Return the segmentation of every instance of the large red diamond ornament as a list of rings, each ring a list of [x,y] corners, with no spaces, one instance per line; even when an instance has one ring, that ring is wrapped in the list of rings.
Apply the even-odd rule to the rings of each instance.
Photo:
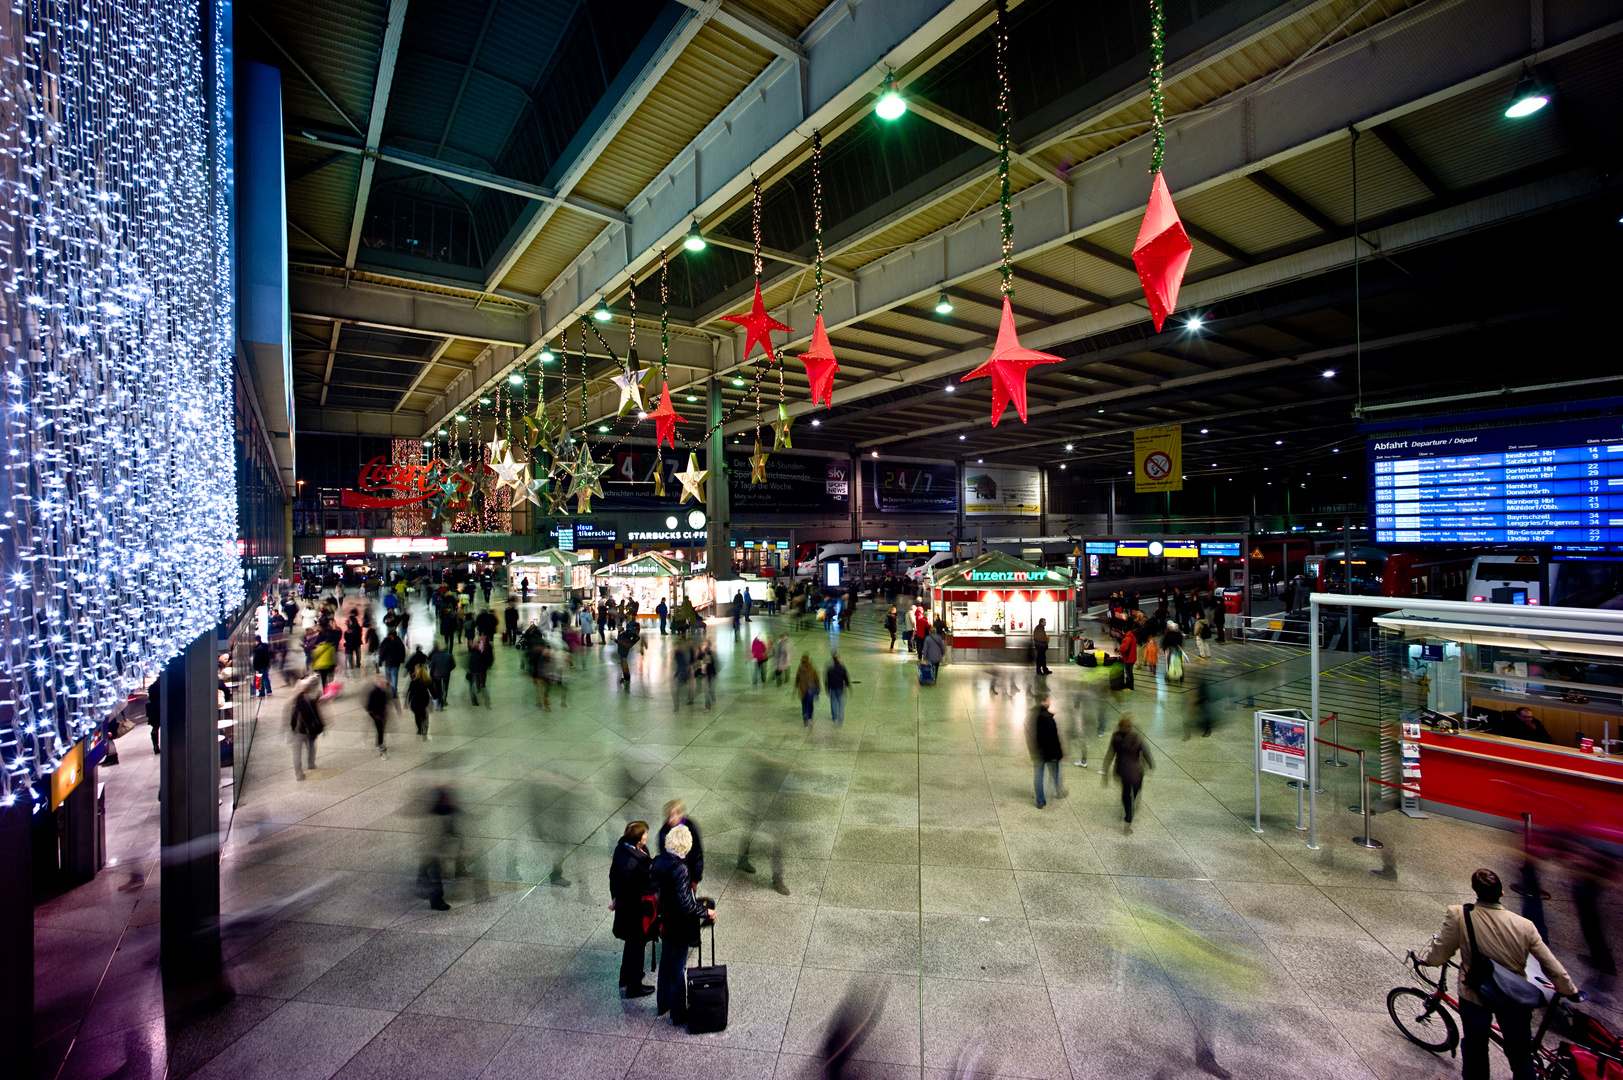
[[[810,348],[799,356],[805,366],[813,405],[823,401],[832,408],[832,387],[834,375],[839,371],[839,365],[834,355],[827,335],[822,316],[817,315]]]
[[[1191,257],[1192,246],[1179,217],[1162,174],[1158,171],[1154,177],[1146,214],[1133,249],[1132,256],[1149,306],[1156,331],[1160,332],[1165,320],[1175,308],[1181,281]]]
[[[757,342],[762,343],[768,362],[776,359],[770,336],[772,331],[792,332],[792,328],[773,319],[767,312],[763,303],[759,282],[757,280],[751,311],[747,314],[728,315],[721,318],[745,327],[747,331],[746,346],[741,358],[746,360]]]
[[[675,423],[686,422],[673,408],[667,383],[663,384],[658,407],[653,411],[646,414],[646,418],[656,423],[656,448],[668,441],[673,449],[675,445]]]
[[[1026,374],[1033,366],[1061,362],[1061,357],[1024,348],[1019,345],[1010,300],[1005,296],[1000,326],[994,350],[987,361],[962,377],[961,381],[988,376],[993,379],[992,426],[996,427],[1008,403],[1013,400],[1023,424],[1027,418]]]

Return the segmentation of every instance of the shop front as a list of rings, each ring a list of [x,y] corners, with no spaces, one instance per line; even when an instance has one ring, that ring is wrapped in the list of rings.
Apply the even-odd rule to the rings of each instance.
[[[1396,794],[1403,806],[1518,829],[1530,826],[1608,843],[1623,843],[1623,667],[1623,619],[1611,612],[1435,601],[1430,606],[1464,609],[1456,612],[1406,610],[1375,617],[1377,647],[1390,662],[1385,696],[1404,703],[1385,771],[1400,774],[1405,788]]]
[[[645,620],[657,620],[656,608],[662,599],[671,611],[681,602],[681,588],[688,572],[680,561],[660,553],[652,552],[599,568],[593,576],[609,598],[620,604],[630,600],[636,604],[639,618]]]
[[[585,598],[592,594],[594,587],[592,568],[588,557],[552,547],[532,555],[516,556],[509,560],[507,568],[509,592],[527,596],[529,600],[554,604],[566,603],[572,598]]]
[[[952,660],[1024,660],[1030,651],[1034,629],[1043,621],[1056,657],[1064,656],[1066,630],[1073,624],[1075,596],[1071,576],[1066,570],[1044,568],[996,551],[933,572],[927,596],[932,619],[943,619],[947,625]]]

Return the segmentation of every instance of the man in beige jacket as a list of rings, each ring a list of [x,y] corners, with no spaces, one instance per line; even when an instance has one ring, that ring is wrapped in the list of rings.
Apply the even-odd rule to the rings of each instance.
[[[1464,904],[1447,908],[1443,926],[1422,964],[1439,966],[1460,952],[1460,1014],[1463,1026],[1462,1049],[1462,1075],[1465,1080],[1489,1080],[1488,1044],[1490,1026],[1496,1017],[1503,1037],[1503,1048],[1516,1080],[1535,1080],[1532,1062],[1531,1011],[1515,1007],[1492,1010],[1464,981],[1472,960],[1471,944],[1465,921]],[[1475,870],[1470,881],[1478,899],[1471,912],[1471,928],[1484,954],[1515,972],[1524,971],[1529,953],[1538,959],[1546,976],[1563,995],[1577,996],[1577,988],[1529,920],[1504,909],[1500,902],[1503,890],[1499,877],[1489,869]]]

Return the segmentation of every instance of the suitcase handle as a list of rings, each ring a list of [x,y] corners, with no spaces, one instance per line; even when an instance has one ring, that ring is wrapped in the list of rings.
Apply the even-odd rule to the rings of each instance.
[[[711,934],[711,956],[712,962],[711,966],[715,966],[716,960],[715,939],[714,928],[715,924],[713,918],[708,924]],[[703,960],[703,936],[701,932],[698,954],[699,967],[704,967]]]

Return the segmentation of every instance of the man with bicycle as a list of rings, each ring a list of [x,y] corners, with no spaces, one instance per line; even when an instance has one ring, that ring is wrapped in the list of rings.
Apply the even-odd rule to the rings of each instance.
[[[1462,1050],[1462,1075],[1465,1080],[1489,1080],[1488,1045],[1491,1025],[1497,1018],[1505,1052],[1515,1080],[1534,1080],[1531,1009],[1511,1004],[1488,1004],[1478,989],[1494,978],[1490,965],[1483,963],[1486,974],[1473,968],[1473,945],[1479,945],[1484,958],[1496,961],[1514,973],[1524,972],[1529,954],[1537,958],[1546,976],[1560,994],[1576,999],[1578,988],[1541,938],[1533,922],[1505,909],[1500,903],[1503,891],[1501,880],[1491,869],[1477,869],[1470,880],[1478,902],[1473,905],[1457,905],[1447,908],[1441,933],[1435,937],[1429,954],[1418,962],[1430,966],[1442,965],[1459,951],[1461,973],[1459,1011],[1463,1027]]]

